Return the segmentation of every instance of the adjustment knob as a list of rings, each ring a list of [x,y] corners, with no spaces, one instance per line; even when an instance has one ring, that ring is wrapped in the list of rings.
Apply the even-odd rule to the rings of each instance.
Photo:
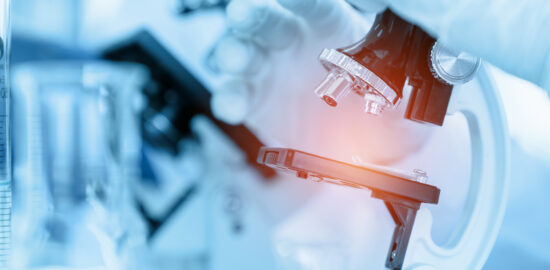
[[[457,52],[436,42],[431,49],[430,58],[430,68],[434,77],[444,83],[451,85],[463,84],[471,80],[474,76],[480,64],[480,60],[479,58],[463,52]]]

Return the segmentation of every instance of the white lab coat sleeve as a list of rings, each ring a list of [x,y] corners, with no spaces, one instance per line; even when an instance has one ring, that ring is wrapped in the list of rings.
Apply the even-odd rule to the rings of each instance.
[[[509,73],[537,84],[548,92],[550,91],[550,1],[544,0],[519,1],[513,0],[492,0],[488,1],[470,0],[421,0],[417,1],[399,0],[387,0],[391,9],[405,18],[419,25],[439,39],[443,43],[456,49],[474,54]]]

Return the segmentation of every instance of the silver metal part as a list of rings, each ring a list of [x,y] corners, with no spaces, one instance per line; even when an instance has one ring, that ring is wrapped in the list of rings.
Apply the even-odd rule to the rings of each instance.
[[[416,181],[421,183],[426,184],[428,180],[428,176],[426,172],[422,170],[418,169],[414,169],[413,172],[416,177]]]
[[[379,94],[370,92],[371,93],[367,93],[364,95],[365,107],[365,112],[374,115],[381,115],[381,114],[386,108],[391,107],[391,104],[383,97]]]
[[[316,175],[311,175],[310,177],[313,182],[323,182],[324,178],[323,180],[323,177]]]
[[[395,90],[393,89],[384,81],[374,73],[350,57],[334,49],[324,49],[320,55],[319,58],[324,67],[330,72],[327,77],[314,92],[327,102],[330,106],[336,106],[338,98],[344,95],[352,89],[358,94],[364,97],[365,103],[365,112],[376,115],[380,115],[384,109],[392,108],[398,103],[400,98]]]
[[[434,76],[442,82],[451,85],[463,84],[471,80],[474,76],[480,65],[480,60],[479,58],[463,52],[457,52],[449,48],[444,46],[437,41],[432,48],[430,55],[430,68]]]
[[[337,105],[339,98],[346,95],[350,90],[353,85],[352,84],[351,78],[344,73],[331,71],[327,76],[323,82],[319,85],[315,91],[316,94],[321,98],[329,105],[333,107]]]

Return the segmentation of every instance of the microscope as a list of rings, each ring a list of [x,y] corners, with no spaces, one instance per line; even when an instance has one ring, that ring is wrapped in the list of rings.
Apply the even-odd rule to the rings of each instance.
[[[405,21],[388,9],[377,16],[371,30],[362,40],[348,47],[337,49],[324,49],[319,57],[322,64],[329,74],[314,92],[330,106],[336,106],[341,97],[353,92],[363,98],[365,103],[365,112],[374,115],[380,115],[385,110],[391,109],[398,105],[403,98],[403,90],[407,82],[412,88],[407,108],[405,118],[424,123],[429,123],[442,126],[454,85],[470,81],[474,76],[480,64],[480,59],[464,53],[456,52],[438,42],[419,27]]]
[[[352,93],[363,99],[365,105],[364,110],[368,114],[379,115],[396,107],[405,97],[406,84],[410,86],[410,92],[404,118],[421,123],[442,126],[449,107],[454,86],[468,82],[475,76],[480,64],[479,58],[446,47],[419,27],[404,20],[387,8],[376,17],[371,29],[363,39],[356,43],[346,47],[337,49],[324,49],[318,58],[328,74],[314,93],[330,106],[338,106],[343,97]],[[299,177],[362,189],[370,189],[372,197],[382,200],[387,208],[396,224],[386,261],[386,267],[392,269],[402,269],[417,211],[422,203],[438,204],[440,190],[436,187],[425,183],[426,175],[422,170],[409,173],[374,165],[356,166],[314,155],[293,149],[263,147],[260,151],[257,161],[280,171],[293,172]]]

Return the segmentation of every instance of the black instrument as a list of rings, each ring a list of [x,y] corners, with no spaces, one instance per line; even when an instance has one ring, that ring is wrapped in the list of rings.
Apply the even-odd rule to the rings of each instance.
[[[422,203],[438,204],[440,191],[437,187],[411,180],[413,176],[390,169],[376,166],[368,168],[337,161],[300,151],[286,148],[272,148],[264,147],[260,150],[257,162],[281,171],[296,173],[298,177],[306,179],[311,178],[317,181],[323,181],[335,184],[348,186],[361,189],[372,189],[372,197],[383,200],[396,225],[385,266],[391,269],[401,269],[417,211]]]

